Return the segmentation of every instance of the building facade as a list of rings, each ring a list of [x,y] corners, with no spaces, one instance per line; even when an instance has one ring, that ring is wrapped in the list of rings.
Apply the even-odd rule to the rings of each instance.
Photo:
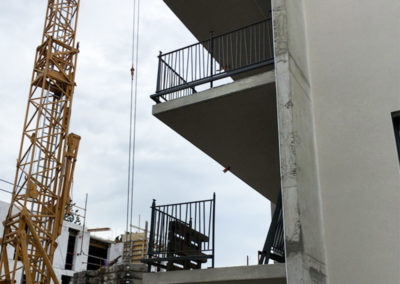
[[[275,204],[282,193],[285,252],[285,265],[272,264],[249,268],[230,268],[201,271],[170,272],[143,276],[150,283],[186,283],[184,277],[208,277],[206,283],[218,283],[223,280],[232,283],[317,283],[397,283],[400,279],[398,260],[400,253],[400,227],[398,223],[400,194],[399,149],[400,75],[399,4],[393,0],[383,3],[359,0],[345,1],[264,0],[244,1],[236,0],[202,1],[164,0],[164,1],[199,41],[198,45],[189,46],[173,52],[160,54],[157,91],[152,97],[156,102],[152,109],[155,116]]]

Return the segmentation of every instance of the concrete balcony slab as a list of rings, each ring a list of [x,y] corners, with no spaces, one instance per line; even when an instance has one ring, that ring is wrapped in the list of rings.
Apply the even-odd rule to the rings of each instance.
[[[276,108],[275,85],[274,71],[271,71],[238,80],[228,84],[174,100],[158,104],[153,106],[153,114],[175,131],[219,163],[224,167],[230,167],[231,172],[271,201],[275,203],[280,187],[279,152]]]
[[[264,19],[270,16],[271,4],[271,0],[254,0],[250,1],[236,0],[206,0],[198,1],[176,0],[164,0],[164,1],[180,20],[199,41],[208,39],[211,31],[212,31],[216,34],[221,34]]]
[[[213,269],[194,270],[151,273],[144,274],[143,279],[143,284],[187,284],[192,283],[215,284],[282,284],[286,284],[285,268],[285,264],[272,264],[270,265],[242,266],[238,267],[217,268]]]

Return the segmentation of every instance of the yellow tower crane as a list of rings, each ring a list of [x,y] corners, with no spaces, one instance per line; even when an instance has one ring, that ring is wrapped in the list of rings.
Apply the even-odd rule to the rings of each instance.
[[[79,47],[75,41],[79,6],[79,0],[48,0],[42,43],[37,47],[28,101],[14,183],[12,198],[7,217],[4,223],[4,233],[1,242],[0,277],[0,283],[15,283],[19,269],[24,274],[27,284],[38,283],[59,283],[52,266],[53,256],[57,246],[56,239],[60,235],[66,206],[69,199],[71,185],[80,137],[69,132],[71,108],[75,84],[76,62]]]

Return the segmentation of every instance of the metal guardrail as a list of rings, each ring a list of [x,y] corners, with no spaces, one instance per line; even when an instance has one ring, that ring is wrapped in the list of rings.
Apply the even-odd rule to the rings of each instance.
[[[148,251],[148,258],[140,260],[149,265],[149,272],[152,265],[160,269],[172,270],[191,269],[200,269],[202,265],[211,261],[211,267],[214,267],[215,229],[215,193],[213,199],[198,201],[156,206],[155,200],[153,200]]]
[[[271,223],[264,246],[262,251],[259,251],[259,264],[268,264],[270,259],[281,263],[285,262],[285,250],[284,235],[283,220],[282,199],[281,192],[279,194],[274,213],[272,217]]]
[[[211,88],[213,87],[213,82],[218,80],[269,65],[273,63],[272,20],[269,18],[264,20],[227,33],[216,36],[211,33],[209,39],[174,51],[158,55],[159,60],[156,93],[150,97],[157,103],[161,103],[161,100],[167,101],[196,93],[196,86],[209,83]]]

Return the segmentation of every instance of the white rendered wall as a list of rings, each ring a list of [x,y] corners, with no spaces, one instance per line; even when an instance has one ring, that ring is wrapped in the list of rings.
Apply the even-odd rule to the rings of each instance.
[[[307,1],[306,9],[308,32],[309,61],[317,138],[320,181],[322,192],[324,224],[326,235],[326,242],[329,283],[373,284],[378,283],[399,283],[400,279],[400,182],[399,165],[391,116],[391,112],[400,110],[400,2],[396,0],[376,1],[355,0],[317,1]]]
[[[108,255],[108,259],[111,261],[115,259],[119,256],[121,256],[118,260],[117,264],[118,263],[122,263],[123,248],[123,244],[122,242],[120,243],[111,243],[110,247],[109,248]]]
[[[312,283],[357,284],[400,283],[400,222],[400,171],[391,116],[391,112],[400,110],[400,5],[397,0],[377,1],[353,0],[322,1],[312,0],[273,0],[274,12],[278,108],[280,131],[280,146],[282,178],[287,248],[288,283],[310,283],[306,278],[312,276],[313,263],[306,263],[310,256],[320,255],[322,277],[326,273],[327,278],[314,278]],[[292,247],[290,240],[297,240],[300,246]],[[314,241],[312,236],[316,233],[315,246],[309,247]]]
[[[82,226],[68,222],[64,222],[63,225],[61,235],[57,239],[58,246],[54,254],[53,267],[59,280],[62,275],[73,276],[73,273],[86,270],[88,257],[87,257],[89,245],[90,234],[86,230],[83,234],[82,230]],[[66,270],[65,266],[67,250],[69,235],[69,228],[79,231],[76,237],[72,270]],[[82,235],[83,237],[83,245],[82,242]],[[82,246],[82,252],[80,251]]]

